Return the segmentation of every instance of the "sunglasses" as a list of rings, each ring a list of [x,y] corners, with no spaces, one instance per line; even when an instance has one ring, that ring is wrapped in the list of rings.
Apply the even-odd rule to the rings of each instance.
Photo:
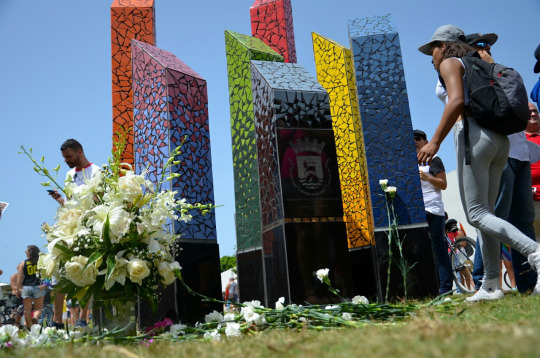
[[[419,136],[415,136],[414,139],[416,141],[425,140],[423,138]]]
[[[486,42],[480,41],[482,42],[478,42],[473,45],[473,47],[481,48],[485,48],[490,47],[490,44]]]

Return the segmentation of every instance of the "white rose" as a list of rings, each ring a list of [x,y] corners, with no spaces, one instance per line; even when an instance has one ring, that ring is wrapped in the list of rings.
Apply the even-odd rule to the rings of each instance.
[[[145,185],[145,180],[143,176],[134,174],[134,172],[128,171],[124,176],[119,178],[118,183],[118,188],[121,192],[126,200],[132,203],[136,197],[143,194],[142,186]]]
[[[72,234],[79,230],[76,230],[80,223],[79,220],[81,216],[82,212],[78,210],[74,209],[68,209],[61,212],[57,222],[59,227],[64,233],[68,234]]]
[[[388,183],[388,179],[382,179],[380,180],[379,181],[379,185],[384,186],[386,186]]]
[[[140,259],[133,259],[128,262],[127,266],[127,270],[129,275],[129,279],[133,282],[142,285],[142,280],[150,275],[150,271],[146,262]]]
[[[162,277],[162,281],[165,286],[172,284],[176,278],[176,277],[173,271],[177,269],[181,269],[179,263],[175,261],[175,262],[171,263],[167,262],[161,262],[158,266],[158,272]]]
[[[85,287],[91,285],[95,282],[98,271],[94,264],[89,265],[83,272],[84,267],[88,261],[88,258],[84,256],[76,256],[71,259],[71,261],[65,264],[66,278],[68,279],[78,286]]]

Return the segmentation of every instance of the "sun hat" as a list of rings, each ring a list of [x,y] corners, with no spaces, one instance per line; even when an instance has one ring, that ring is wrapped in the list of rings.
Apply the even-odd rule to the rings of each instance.
[[[453,25],[447,24],[449,25],[443,25],[436,29],[434,34],[429,42],[419,47],[418,50],[423,54],[431,56],[431,44],[435,42],[457,42],[464,43],[465,37],[463,30]]]
[[[466,43],[471,46],[479,42],[486,42],[491,46],[495,44],[498,39],[498,35],[497,35],[493,33],[483,34],[478,33],[474,33],[472,34],[466,35],[465,40]]]
[[[540,44],[539,44],[534,53],[534,55],[537,61],[534,67],[534,73],[539,73],[540,71]]]
[[[415,137],[417,136],[423,138],[424,140],[428,140],[427,139],[426,133],[420,130],[415,129],[413,132],[413,133]]]

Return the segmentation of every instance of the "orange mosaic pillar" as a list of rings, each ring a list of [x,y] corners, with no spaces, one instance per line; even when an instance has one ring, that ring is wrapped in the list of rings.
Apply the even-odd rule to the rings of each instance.
[[[122,161],[134,165],[133,138],[133,103],[132,80],[131,49],[131,40],[135,39],[155,46],[155,15],[154,0],[114,0],[111,6],[111,37],[112,71],[112,96],[113,118],[113,142],[118,138],[117,131],[124,131],[126,135],[126,147],[122,155]]]

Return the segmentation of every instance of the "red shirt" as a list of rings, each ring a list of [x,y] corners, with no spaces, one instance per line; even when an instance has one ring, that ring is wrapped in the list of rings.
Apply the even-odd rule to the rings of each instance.
[[[540,161],[531,164],[532,187],[536,189],[536,193],[533,194],[533,199],[536,201],[540,201]],[[532,133],[533,134],[526,133],[527,140],[528,140],[537,144],[540,145],[540,134]]]

